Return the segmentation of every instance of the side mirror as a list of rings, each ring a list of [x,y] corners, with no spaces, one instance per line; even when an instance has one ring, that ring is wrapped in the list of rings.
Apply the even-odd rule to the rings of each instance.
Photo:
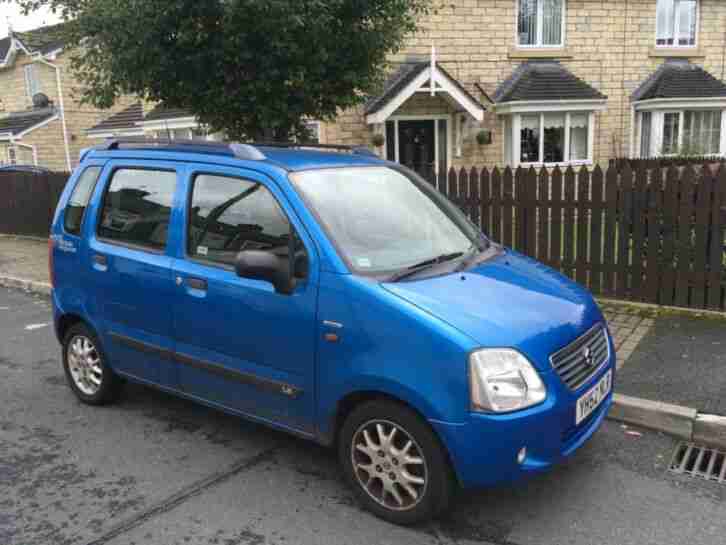
[[[289,267],[286,261],[269,252],[256,250],[247,250],[239,253],[236,258],[235,267],[236,274],[241,277],[246,278],[268,281],[272,284],[277,292],[284,294],[291,294],[294,287],[294,283],[290,277],[289,271]]]

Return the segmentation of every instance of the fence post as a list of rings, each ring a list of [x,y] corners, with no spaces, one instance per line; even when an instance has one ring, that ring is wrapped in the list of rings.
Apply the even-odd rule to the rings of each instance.
[[[688,306],[690,299],[691,271],[691,258],[690,251],[692,242],[694,183],[694,172],[690,166],[686,166],[681,173],[681,186],[679,208],[677,262],[677,268],[675,302],[679,306]]]
[[[576,272],[576,281],[584,286],[588,286],[588,239],[589,231],[588,227],[589,213],[590,172],[584,164],[580,169],[578,176],[577,191],[578,195],[577,200],[577,243]]]
[[[603,267],[604,271],[603,286],[603,292],[608,295],[615,295],[615,291],[617,243],[617,226],[616,222],[617,218],[618,192],[618,170],[616,166],[610,166],[606,173],[605,202],[606,200],[605,219],[605,224],[603,242],[604,246],[603,257]]]
[[[491,197],[490,174],[487,168],[485,166],[480,172],[479,181],[480,189],[479,193],[480,197],[480,219],[482,231],[486,233],[488,236],[493,237],[493,229],[490,222],[491,216]]]
[[[676,254],[676,243],[678,219],[680,181],[677,168],[672,165],[666,169],[666,177],[664,199],[663,236],[663,248],[661,274],[661,283],[658,301],[664,305],[671,305],[674,301],[675,279],[675,269],[674,258]]]
[[[564,210],[563,244],[564,248],[563,254],[564,268],[564,272],[569,278],[574,278],[575,265],[574,260],[575,232],[574,230],[576,199],[575,198],[575,173],[571,166],[568,166],[564,175],[564,191],[565,195]]]
[[[657,304],[662,280],[662,271],[657,264],[662,251],[661,247],[663,210],[664,197],[663,172],[663,168],[654,168],[650,174],[650,183],[647,193],[646,209],[647,224],[646,241],[647,247],[645,279],[641,292],[645,301]]]
[[[502,177],[499,170],[496,166],[492,171],[491,182],[491,193],[492,197],[491,201],[492,221],[492,236],[495,241],[504,244],[505,242],[502,236],[502,229],[501,225],[502,221]]]
[[[562,172],[558,165],[552,172],[551,181],[551,198],[552,202],[551,215],[551,236],[550,265],[559,270],[562,270],[562,231],[563,227],[562,220]]]
[[[533,220],[537,219],[537,257],[541,262],[550,263],[549,250],[549,229],[550,225],[549,216],[549,208],[548,204],[549,198],[549,182],[550,178],[547,169],[543,168],[539,171],[537,189],[533,194],[531,202],[533,210],[532,216]]]
[[[630,245],[632,230],[632,212],[633,174],[629,164],[627,162],[621,172],[618,202],[618,234],[616,286],[616,293],[618,298],[624,299],[628,296],[629,288],[630,252]]]
[[[603,172],[598,164],[592,172],[590,219],[590,256],[589,260],[590,264],[590,290],[595,294],[600,294],[602,290],[601,272],[602,273],[601,263],[603,224]]]
[[[691,305],[704,308],[706,304],[706,283],[707,277],[706,268],[709,243],[708,238],[708,228],[710,224],[712,185],[712,178],[710,168],[704,164],[696,185],[695,236],[694,258],[693,290]]]
[[[708,285],[708,307],[715,309],[725,309],[722,305],[722,283],[726,276],[726,241],[724,230],[726,219],[726,168],[723,163],[719,165],[718,173],[714,176],[712,189],[713,193],[711,220],[711,236]]]
[[[469,216],[472,222],[484,232],[483,225],[480,225],[480,180],[476,168],[472,167],[470,171],[468,180],[469,182]]]

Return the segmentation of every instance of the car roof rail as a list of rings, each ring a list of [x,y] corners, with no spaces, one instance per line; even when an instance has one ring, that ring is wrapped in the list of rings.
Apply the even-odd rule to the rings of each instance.
[[[368,147],[359,145],[320,144],[316,143],[294,142],[260,141],[256,141],[249,144],[253,146],[298,149],[316,149],[334,151],[341,151],[348,152],[359,155],[363,155],[377,157],[376,153]]]
[[[201,140],[179,139],[150,139],[142,137],[130,137],[128,138],[115,138],[107,141],[95,149],[106,150],[117,150],[127,147],[133,149],[152,149],[162,151],[184,151],[215,154],[231,156],[239,159],[254,160],[258,161],[266,158],[264,154],[253,145],[235,142],[221,142]]]

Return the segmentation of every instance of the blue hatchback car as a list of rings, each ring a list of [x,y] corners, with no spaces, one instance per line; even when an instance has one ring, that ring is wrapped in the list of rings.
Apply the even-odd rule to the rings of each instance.
[[[324,150],[218,143],[113,141],[86,152],[61,197],[52,226],[50,254],[55,326],[70,387],[82,402],[100,404],[112,401],[126,379],[142,383],[335,447],[347,479],[365,508],[392,522],[409,525],[445,510],[455,490],[512,481],[543,471],[573,453],[598,429],[611,403],[616,358],[607,325],[591,294],[557,272],[489,240],[458,209],[413,172],[359,150]]]

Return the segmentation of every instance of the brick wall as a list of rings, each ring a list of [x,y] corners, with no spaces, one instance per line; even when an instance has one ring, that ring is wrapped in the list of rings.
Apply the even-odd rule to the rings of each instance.
[[[636,87],[664,61],[666,56],[674,51],[654,51],[656,0],[566,0],[566,23],[565,46],[557,58],[568,70],[608,96],[607,110],[596,114],[594,152],[595,160],[604,164],[611,157],[629,154],[631,115],[629,97]],[[413,56],[428,57],[432,43],[436,45],[437,61],[475,96],[486,103],[474,84],[478,83],[490,97],[499,84],[521,63],[527,60],[523,50],[515,48],[516,0],[435,0],[435,12],[421,21],[421,29],[391,61],[400,62]],[[726,3],[722,0],[701,0],[698,34],[698,46],[689,58],[719,78],[723,78],[724,41],[726,37]],[[503,119],[487,111],[481,128],[493,130],[493,144],[479,146],[472,135],[463,144],[462,157],[454,160],[454,165],[501,165],[503,161]],[[327,142],[368,143],[372,129],[365,124],[361,109],[341,113],[337,121],[324,127],[323,136]],[[530,58],[540,57],[542,50],[529,51]],[[406,103],[398,113],[409,107]]]

